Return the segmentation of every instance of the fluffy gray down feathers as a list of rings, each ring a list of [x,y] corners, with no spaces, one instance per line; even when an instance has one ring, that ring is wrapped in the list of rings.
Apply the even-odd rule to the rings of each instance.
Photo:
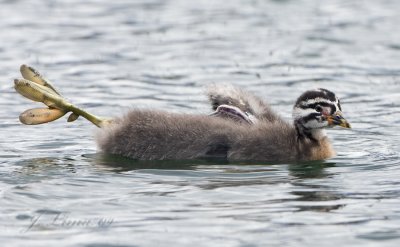
[[[181,114],[152,110],[132,110],[108,127],[100,130],[97,136],[97,141],[99,149],[107,153],[116,154],[135,159],[144,160],[185,159],[220,158],[229,160],[278,161],[307,160],[312,158],[313,148],[319,148],[319,143],[299,143],[295,127],[291,124],[287,123],[271,110],[270,106],[257,97],[249,93],[232,86],[217,86],[213,85],[208,89],[208,94],[213,110],[221,104],[227,104],[235,106],[246,112],[250,112],[260,120],[254,125],[243,124],[227,119],[203,115]]]

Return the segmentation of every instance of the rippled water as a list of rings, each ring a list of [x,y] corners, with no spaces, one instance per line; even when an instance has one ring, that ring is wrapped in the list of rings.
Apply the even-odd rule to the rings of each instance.
[[[7,246],[184,246],[191,244],[197,246],[397,246],[400,242],[400,164],[399,160],[400,50],[400,3],[396,1],[352,1],[346,0],[324,1],[215,1],[211,0],[191,1],[122,1],[52,1],[2,0],[0,7],[0,241]],[[72,123],[61,120],[42,126],[24,126],[18,122],[18,114],[33,105],[13,91],[12,79],[19,76],[18,68],[21,63],[30,64],[44,72],[71,101],[92,112],[107,116],[121,115],[131,107],[153,107],[176,112],[209,112],[209,107],[202,93],[205,85],[214,82],[232,82],[265,97],[288,120],[295,98],[306,89],[324,86],[334,91],[342,98],[345,115],[353,125],[353,130],[330,130],[329,134],[338,153],[337,157],[325,161],[295,164],[222,164],[202,161],[138,162],[97,153],[94,139],[95,127],[82,119]]]

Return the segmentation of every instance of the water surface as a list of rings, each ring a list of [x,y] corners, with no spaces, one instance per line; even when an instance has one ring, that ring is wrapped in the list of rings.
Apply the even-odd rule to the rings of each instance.
[[[51,1],[3,0],[0,6],[0,241],[8,246],[186,246],[320,246],[397,246],[400,242],[400,165],[399,161],[400,87],[400,34],[398,30],[400,3],[394,0],[365,2],[353,0],[315,1],[184,1]],[[35,105],[13,91],[12,79],[19,76],[19,65],[25,63],[36,67],[55,83],[66,98],[91,112],[106,116],[119,116],[132,107],[152,107],[170,111],[210,113],[209,107],[202,93],[206,84],[228,82],[241,86],[262,96],[289,121],[293,103],[298,95],[310,88],[323,87],[333,90],[342,99],[345,116],[352,124],[353,130],[330,130],[329,134],[339,155],[329,160],[294,164],[257,163],[231,164],[206,161],[138,162],[97,153],[94,139],[95,127],[82,119],[70,124],[64,119],[42,126],[24,126],[18,122],[18,114]]]

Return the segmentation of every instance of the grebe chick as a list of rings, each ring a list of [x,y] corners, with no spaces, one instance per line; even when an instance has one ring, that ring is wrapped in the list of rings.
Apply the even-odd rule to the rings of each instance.
[[[304,92],[297,100],[293,108],[293,123],[286,122],[265,103],[258,97],[237,87],[226,85],[212,85],[207,92],[214,113],[208,115],[180,114],[154,110],[132,110],[122,117],[114,119],[103,119],[89,113],[66,101],[51,84],[48,80],[31,67],[22,64],[21,73],[24,79],[15,79],[15,90],[28,99],[45,103],[48,108],[38,108],[27,110],[20,115],[20,121],[25,124],[41,124],[56,120],[67,113],[72,112],[68,119],[69,123],[81,116],[101,128],[96,138],[99,149],[104,152],[141,160],[188,159],[215,158],[222,158],[231,161],[282,161],[319,160],[332,157],[335,153],[325,133],[325,128],[339,126],[350,129],[349,123],[343,118],[340,102],[333,92],[321,88]]]
[[[223,87],[213,85],[208,93],[212,107],[215,111],[211,116],[201,115],[180,114],[151,110],[133,110],[118,120],[116,124],[110,125],[102,129],[97,139],[98,145],[102,151],[141,160],[180,159],[215,158],[224,158],[231,161],[238,160],[271,161],[319,160],[332,157],[335,153],[323,129],[337,125],[347,128],[351,127],[342,116],[341,107],[339,100],[334,93],[325,89],[319,89],[307,91],[298,98],[293,109],[294,123],[290,124],[286,122],[271,109],[271,107],[255,96],[238,88],[229,85],[226,91]]]

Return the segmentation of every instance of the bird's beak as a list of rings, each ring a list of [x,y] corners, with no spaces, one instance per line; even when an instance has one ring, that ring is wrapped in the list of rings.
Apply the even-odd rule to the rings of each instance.
[[[337,112],[332,115],[327,116],[327,119],[329,126],[335,127],[333,126],[340,126],[344,128],[351,128],[351,127],[348,121],[344,118],[343,117],[341,112]]]

